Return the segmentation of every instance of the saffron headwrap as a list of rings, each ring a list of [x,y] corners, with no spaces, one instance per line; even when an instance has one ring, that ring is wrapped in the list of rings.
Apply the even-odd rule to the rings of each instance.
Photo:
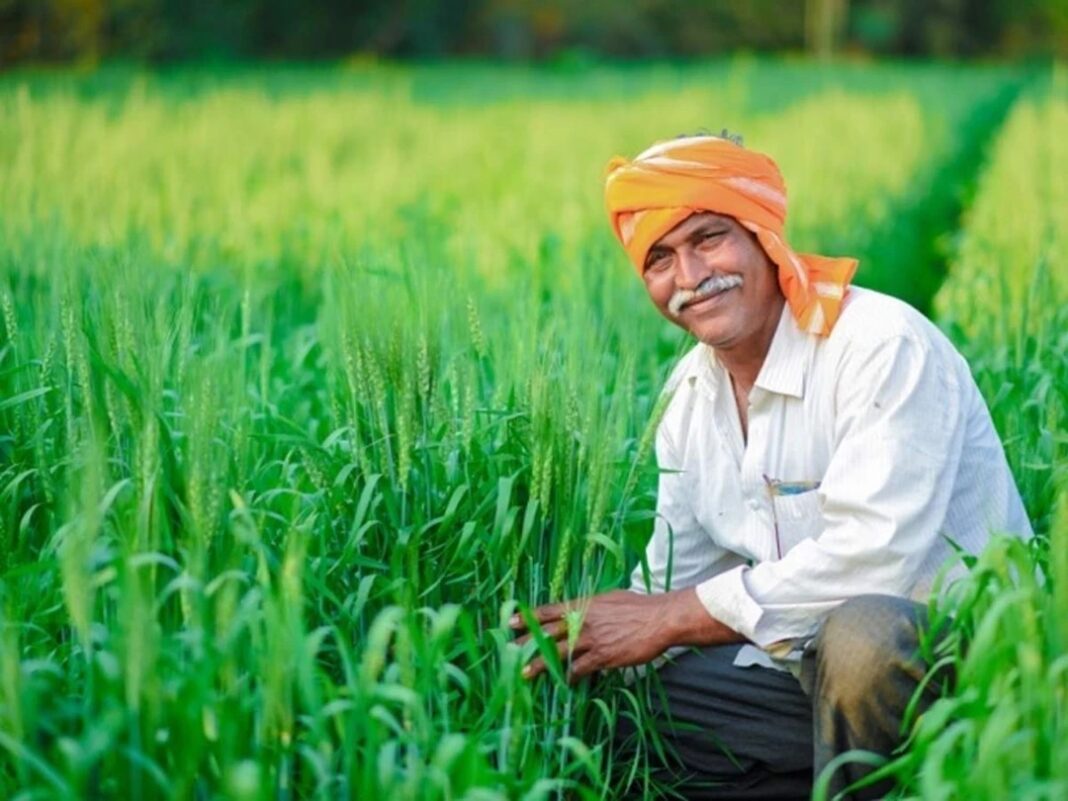
[[[618,156],[607,164],[605,198],[613,230],[641,275],[648,251],[658,240],[693,213],[705,211],[731,216],[755,235],[766,254],[777,265],[779,285],[801,329],[826,336],[834,326],[857,263],[855,259],[795,253],[783,238],[786,209],[786,187],[777,165],[770,157],[744,148],[727,139],[713,136],[691,136],[657,143],[631,161]]]

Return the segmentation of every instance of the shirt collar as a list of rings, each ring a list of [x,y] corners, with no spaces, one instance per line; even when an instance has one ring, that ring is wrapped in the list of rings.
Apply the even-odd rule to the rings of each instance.
[[[766,391],[800,398],[804,397],[805,379],[817,341],[817,336],[803,331],[798,326],[788,304],[784,303],[778,324],[766,357],[754,385]],[[687,376],[691,384],[695,382],[702,385],[711,396],[715,397],[720,383],[727,379],[726,370],[716,357],[713,348],[702,345],[700,356],[694,360]]]
[[[788,303],[784,303],[778,326],[770,347],[754,385],[767,391],[800,398],[804,396],[805,380],[811,359],[811,355],[817,343],[817,335],[805,332],[798,325],[794,316],[790,310]]]

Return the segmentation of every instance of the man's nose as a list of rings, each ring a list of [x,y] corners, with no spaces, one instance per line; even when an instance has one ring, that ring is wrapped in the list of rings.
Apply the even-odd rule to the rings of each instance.
[[[679,288],[693,290],[708,276],[710,271],[704,260],[691,248],[680,248],[677,252],[677,264],[676,283]]]

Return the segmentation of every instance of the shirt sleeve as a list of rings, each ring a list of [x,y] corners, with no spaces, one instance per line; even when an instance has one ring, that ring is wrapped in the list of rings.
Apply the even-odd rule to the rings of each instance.
[[[940,535],[962,453],[965,429],[960,390],[954,369],[925,343],[901,334],[846,356],[839,365],[836,387],[832,457],[817,493],[824,524],[820,536],[800,542],[780,560],[735,568],[700,584],[697,593],[711,615],[763,647],[813,636],[825,614],[849,597],[870,592],[908,597],[924,559]]]
[[[656,446],[657,463],[660,471],[654,529],[643,558],[631,573],[630,588],[633,592],[658,593],[695,585],[743,562],[741,557],[716,544],[695,518],[691,504],[693,479],[688,477],[670,431],[666,416],[657,429]]]

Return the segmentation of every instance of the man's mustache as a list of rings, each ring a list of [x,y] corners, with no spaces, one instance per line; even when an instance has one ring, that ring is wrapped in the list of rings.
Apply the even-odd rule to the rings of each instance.
[[[668,311],[675,317],[679,316],[683,307],[694,301],[713,295],[742,284],[742,277],[736,274],[728,275],[717,275],[708,276],[694,290],[679,289],[672,296],[668,304]]]

